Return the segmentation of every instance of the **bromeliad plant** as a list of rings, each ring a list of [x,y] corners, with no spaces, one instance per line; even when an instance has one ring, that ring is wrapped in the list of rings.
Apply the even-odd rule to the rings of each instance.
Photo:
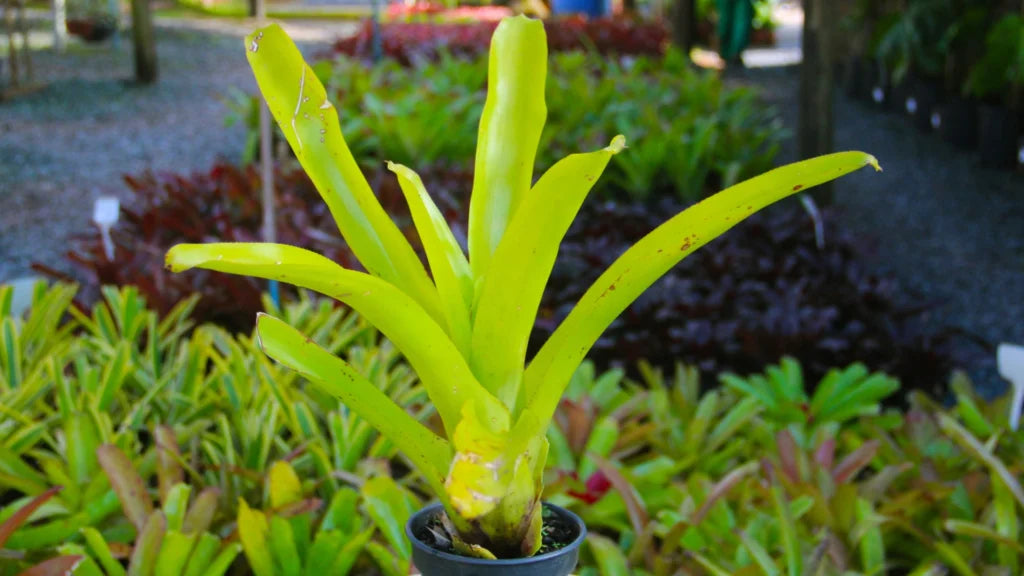
[[[651,284],[683,258],[765,205],[869,165],[879,168],[874,158],[858,151],[834,154],[777,169],[735,186],[680,213],[643,238],[605,271],[527,366],[527,341],[560,243],[590,189],[613,156],[626,148],[621,135],[602,150],[565,157],[531,186],[534,160],[545,119],[546,40],[542,23],[521,17],[503,20],[495,32],[490,55],[488,93],[480,125],[469,220],[468,258],[413,170],[389,163],[406,197],[430,265],[431,275],[376,199],[339,130],[339,118],[325,90],[294,45],[277,25],[262,29],[246,39],[247,54],[260,88],[292,149],[328,205],[343,235],[367,272],[346,269],[315,253],[285,245],[240,243],[175,246],[166,257],[171,271],[203,268],[273,279],[315,290],[350,305],[383,332],[403,352],[422,381],[442,421],[447,439],[424,427],[346,363],[282,321],[267,315],[258,316],[257,328],[263,351],[335,395],[389,438],[410,459],[445,506],[447,528],[458,552],[485,558],[531,556],[541,547],[542,474],[549,449],[544,434],[570,378],[600,334]]]

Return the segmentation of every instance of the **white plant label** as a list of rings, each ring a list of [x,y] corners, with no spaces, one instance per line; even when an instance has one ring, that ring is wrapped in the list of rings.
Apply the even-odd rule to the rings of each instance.
[[[997,348],[997,364],[1000,375],[1011,383],[1013,394],[1010,409],[1009,421],[1011,429],[1016,431],[1018,429],[1024,397],[1024,346],[1004,343]]]

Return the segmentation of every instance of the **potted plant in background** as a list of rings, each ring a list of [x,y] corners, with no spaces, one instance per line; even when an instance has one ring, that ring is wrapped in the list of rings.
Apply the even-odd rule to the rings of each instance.
[[[979,153],[983,165],[998,168],[1011,168],[1017,161],[1019,141],[1021,101],[1021,88],[1024,83],[1024,16],[1011,14],[1003,17],[995,24],[986,37],[986,51],[972,69],[965,86],[965,92],[981,101],[978,126]]]
[[[871,101],[873,88],[881,85],[879,78],[879,68],[875,53],[879,40],[878,36],[880,7],[878,0],[861,0],[846,7],[846,12],[841,15],[840,25],[846,41],[850,45],[849,55],[846,59],[843,73],[842,82],[848,96],[861,101]]]
[[[96,43],[101,42],[109,37],[115,32],[117,25],[117,18],[109,12],[109,7],[104,0],[78,0],[69,4],[68,9],[69,14],[66,20],[66,26],[68,33],[77,36],[90,43]]]
[[[940,80],[945,61],[945,48],[943,40],[952,17],[952,0],[911,0],[889,26],[879,42],[878,54],[886,69],[891,71],[891,83],[889,99],[889,110],[899,113],[905,113],[911,116],[916,127],[926,131],[931,129],[932,112],[941,104],[942,84]]]
[[[348,304],[381,330],[404,354],[425,387],[444,427],[441,435],[413,419],[350,366],[284,322],[264,314],[256,319],[261,349],[335,396],[392,440],[424,478],[441,503],[415,514],[407,527],[415,564],[425,575],[500,574],[563,576],[572,571],[586,529],[576,516],[556,507],[542,505],[543,472],[548,450],[545,433],[569,380],[599,336],[626,307],[680,260],[759,209],[778,200],[877,162],[860,151],[834,154],[779,168],[730,188],[678,214],[639,241],[604,272],[527,366],[527,341],[561,242],[586,196],[612,157],[626,147],[620,135],[601,151],[566,156],[531,185],[535,155],[545,119],[546,39],[542,22],[518,17],[504,19],[494,33],[490,51],[488,93],[480,123],[469,219],[468,258],[413,170],[391,163],[426,251],[430,274],[368,187],[339,129],[337,113],[319,80],[281,29],[274,24],[246,38],[247,55],[263,95],[293,151],[327,203],[345,239],[368,272],[350,271],[315,253],[285,245],[240,243],[174,246],[167,254],[167,267],[176,272],[196,267],[273,279],[315,290]]]
[[[970,149],[977,145],[977,101],[963,92],[972,65],[979,59],[984,47],[984,39],[988,24],[990,8],[985,0],[956,0],[954,13],[958,15],[950,25],[946,33],[944,43],[946,47],[945,70],[945,88],[946,100],[935,113],[934,127],[938,129],[946,141],[961,148]]]

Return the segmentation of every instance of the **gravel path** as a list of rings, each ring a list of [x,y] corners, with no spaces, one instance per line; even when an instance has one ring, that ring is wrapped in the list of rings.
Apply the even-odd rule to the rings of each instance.
[[[244,131],[240,126],[223,127],[229,111],[223,100],[235,88],[250,92],[255,90],[240,38],[256,25],[242,21],[167,20],[159,22],[157,44],[160,78],[154,86],[138,86],[127,81],[134,74],[129,42],[125,41],[117,52],[108,44],[97,47],[75,44],[63,56],[44,51],[33,54],[38,77],[46,82],[46,89],[0,105],[0,282],[30,273],[32,261],[66,269],[63,258],[67,237],[89,229],[93,199],[109,193],[125,198],[127,192],[120,175],[149,169],[187,172],[207,170],[216,158],[237,159],[242,150]],[[297,36],[303,49],[314,50],[355,26],[350,23],[290,23],[286,28]]]
[[[876,155],[885,171],[878,175],[865,170],[840,180],[835,187],[835,203],[844,224],[866,241],[865,263],[879,271],[894,275],[906,286],[937,306],[929,313],[928,322],[934,331],[956,326],[994,345],[1004,341],[1024,343],[1024,174],[989,170],[980,167],[974,155],[957,150],[934,135],[917,132],[904,118],[875,110],[837,95],[835,149],[860,149]],[[767,100],[779,109],[786,127],[795,132],[798,119],[798,76],[796,67],[746,71],[740,82],[758,85]],[[963,351],[971,353],[971,376],[989,393],[1004,387],[996,372],[994,353],[967,344],[961,338]],[[791,138],[780,154],[780,162],[797,160],[796,144]]]

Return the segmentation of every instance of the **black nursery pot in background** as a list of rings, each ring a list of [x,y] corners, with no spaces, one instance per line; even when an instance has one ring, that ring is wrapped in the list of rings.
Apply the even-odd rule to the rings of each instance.
[[[406,534],[413,546],[413,563],[423,576],[569,576],[577,564],[580,545],[586,535],[586,529],[581,519],[571,512],[560,507],[545,503],[544,526],[557,525],[564,536],[553,543],[555,550],[527,558],[489,560],[463,556],[440,550],[424,540],[430,535],[429,527],[444,511],[440,504],[429,505],[412,516],[406,526]]]
[[[1017,163],[1019,127],[1016,115],[1006,107],[986,104],[980,107],[979,114],[978,134],[980,161],[983,166],[1000,169],[1012,169]]]
[[[912,121],[915,127],[924,132],[930,132],[936,128],[933,124],[933,114],[938,111],[942,102],[941,87],[938,82],[923,80],[915,83],[906,101],[907,112],[912,116]]]
[[[958,147],[965,149],[972,149],[978,145],[978,107],[975,101],[961,97],[953,97],[942,107],[940,132],[944,140]]]
[[[847,95],[854,99],[861,101],[872,101],[872,90],[879,84],[879,70],[875,61],[862,56],[853,58],[848,61],[848,66],[844,80]]]
[[[885,108],[887,111],[901,115],[908,115],[907,104],[907,98],[912,95],[912,88],[913,82],[906,78],[899,82],[894,82],[889,86]]]

